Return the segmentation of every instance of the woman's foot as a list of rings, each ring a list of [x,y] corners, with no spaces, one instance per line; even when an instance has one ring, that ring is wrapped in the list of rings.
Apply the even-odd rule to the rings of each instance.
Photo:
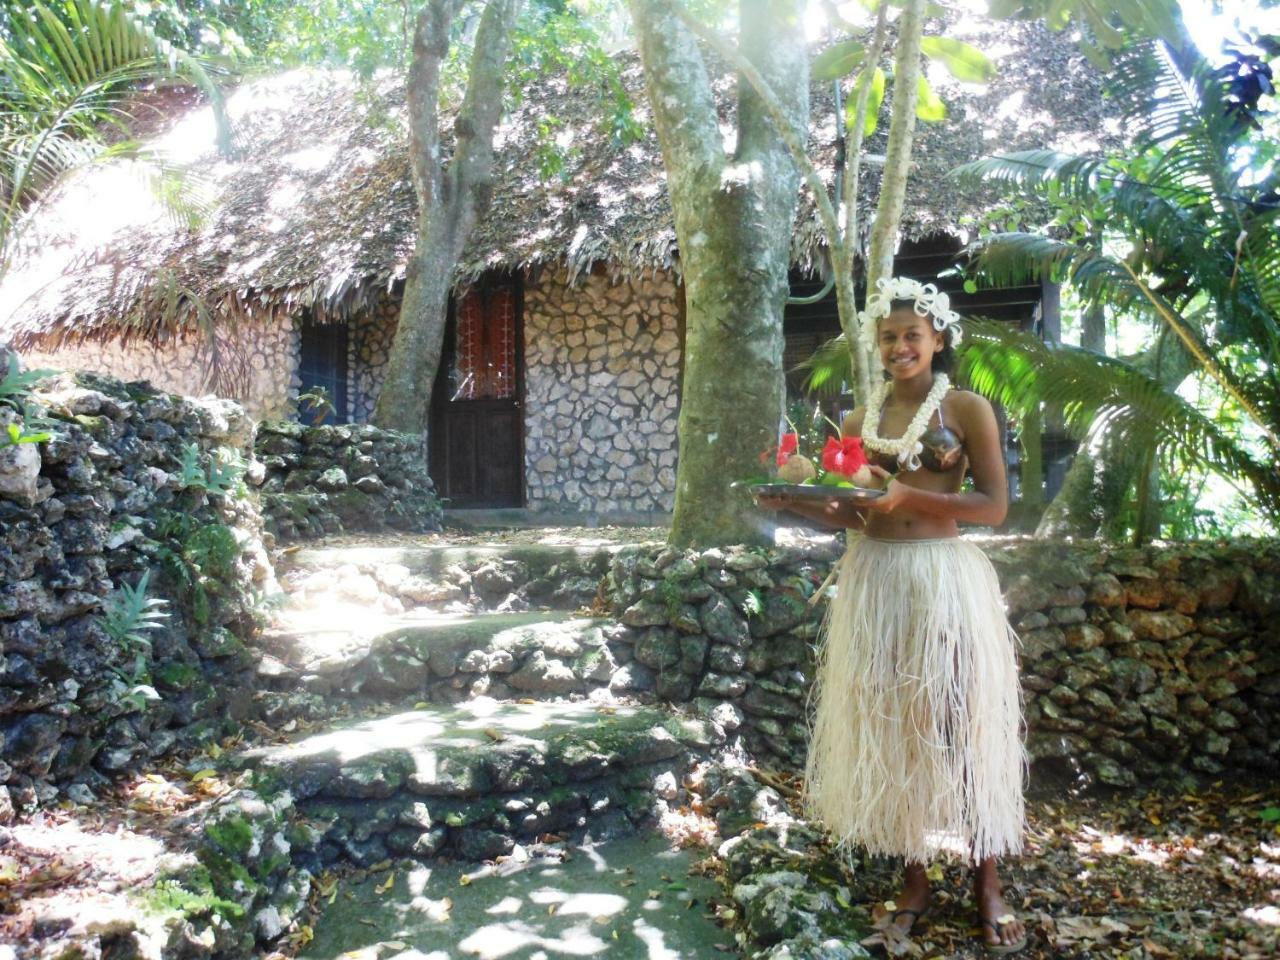
[[[1013,913],[1003,898],[994,859],[987,859],[975,871],[975,890],[977,909],[983,940],[988,952],[1001,954],[1015,952],[1025,947],[1027,934],[1026,927]]]
[[[896,932],[904,937],[910,934],[914,926],[929,910],[931,903],[931,894],[930,885],[923,865],[909,863],[905,868],[903,889],[893,903],[893,909],[886,907],[890,924],[896,928]]]

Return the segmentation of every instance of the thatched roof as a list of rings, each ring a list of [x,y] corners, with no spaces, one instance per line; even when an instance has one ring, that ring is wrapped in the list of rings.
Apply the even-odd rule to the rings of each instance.
[[[193,230],[153,211],[110,165],[84,173],[44,212],[40,254],[12,272],[0,290],[0,338],[23,342],[138,335],[163,336],[207,311],[225,316],[270,315],[309,307],[318,317],[344,317],[401,280],[414,235],[415,207],[407,159],[402,86],[393,81],[364,85],[343,74],[310,70],[247,81],[229,99],[240,153],[230,161],[215,156],[209,109],[189,111],[156,143],[202,175],[216,200],[204,222]],[[675,238],[656,136],[620,148],[599,131],[599,93],[551,76],[529,91],[501,126],[494,203],[472,237],[457,273],[464,285],[485,271],[563,264],[574,277],[600,263],[619,276],[678,266]],[[986,88],[963,86],[930,71],[951,112],[946,122],[920,125],[903,232],[910,238],[958,229],[982,216],[994,198],[982,191],[962,191],[944,177],[955,165],[985,154],[1029,146],[1094,144],[1107,128],[1098,78],[1064,38],[1025,24],[973,27],[971,40],[997,57],[1000,77]],[[812,146],[828,170],[834,160],[835,126],[829,85],[814,85]],[[794,263],[807,270],[821,266],[822,239],[811,200],[805,198],[794,233]],[[559,120],[553,132],[568,149],[562,175],[542,178],[536,126],[550,114]],[[640,68],[629,59],[624,74],[644,126],[648,126]],[[864,167],[862,223],[867,225],[878,186],[878,166]],[[867,154],[882,153],[887,109],[879,133],[867,146]]]

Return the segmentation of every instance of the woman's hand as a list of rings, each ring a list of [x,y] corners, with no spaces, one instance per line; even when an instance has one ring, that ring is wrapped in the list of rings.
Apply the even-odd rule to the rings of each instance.
[[[866,503],[867,508],[876,512],[889,513],[898,508],[903,506],[909,496],[909,492],[905,484],[898,480],[884,468],[872,464],[870,468],[875,477],[885,483],[883,496],[871,500]]]

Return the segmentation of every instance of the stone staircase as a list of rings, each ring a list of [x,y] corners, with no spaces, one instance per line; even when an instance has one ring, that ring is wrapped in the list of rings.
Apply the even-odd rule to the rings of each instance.
[[[253,772],[260,793],[287,789],[315,833],[301,864],[314,870],[347,861],[365,867],[394,857],[492,859],[551,838],[628,834],[685,799],[683,782],[690,765],[717,745],[717,727],[653,703],[651,672],[627,661],[630,649],[610,645],[611,632],[620,628],[588,610],[617,547],[546,546],[448,548],[402,541],[391,545],[355,542],[295,551],[280,572],[290,594],[264,641],[267,653],[261,667],[270,724],[305,716],[307,734],[239,754],[234,765]]]
[[[425,705],[417,709],[344,724],[286,745],[254,749],[238,760],[289,789],[309,819],[325,831],[318,853],[323,865],[346,859],[365,867],[395,856],[427,857],[444,852],[470,861],[510,855],[517,843],[533,844],[553,833],[560,837],[590,831],[596,836],[626,834],[652,817],[654,796],[675,797],[690,757],[711,746],[707,726],[652,707],[604,706],[583,701],[511,703],[481,697],[456,706]]]

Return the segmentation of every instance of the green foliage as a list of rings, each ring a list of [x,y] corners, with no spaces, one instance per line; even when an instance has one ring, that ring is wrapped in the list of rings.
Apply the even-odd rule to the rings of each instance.
[[[0,449],[12,445],[44,442],[52,438],[52,434],[46,431],[30,432],[26,429],[26,399],[30,394],[32,386],[41,379],[56,372],[44,369],[23,371],[19,370],[19,359],[16,352],[8,351],[8,367],[0,378],[0,406],[7,407],[23,417],[24,422],[12,422],[5,425],[4,433],[0,435]]]
[[[936,36],[922,38],[922,50],[925,55],[944,64],[951,74],[964,82],[983,83],[993,80],[997,72],[994,63],[975,47],[958,40]],[[859,40],[845,39],[832,44],[814,58],[811,70],[815,80],[839,80],[862,69],[867,50]],[[939,122],[947,116],[947,108],[922,72],[917,79],[918,98],[916,112],[917,119],[927,122]],[[877,65],[872,72],[863,136],[870,136],[877,129],[879,112],[884,99],[886,80],[884,70]],[[856,120],[856,101],[851,97],[846,107],[845,126],[851,129]]]
[[[997,286],[1042,277],[1071,283],[1087,301],[1155,322],[1193,361],[1199,381],[1216,387],[1217,411],[1188,403],[1169,385],[1127,363],[1084,352],[1050,351],[1013,338],[980,337],[962,361],[977,388],[1015,404],[1063,403],[1069,428],[1113,439],[1106,449],[1135,462],[1160,462],[1166,471],[1160,486],[1171,495],[1167,521],[1182,530],[1208,528],[1173,477],[1210,470],[1232,481],[1248,480],[1265,516],[1280,521],[1280,488],[1271,464],[1280,451],[1275,425],[1280,421],[1280,215],[1275,163],[1256,164],[1275,119],[1260,96],[1265,84],[1241,84],[1241,77],[1265,67],[1257,57],[1244,57],[1217,69],[1188,50],[1149,45],[1118,58],[1111,93],[1128,111],[1135,144],[1121,156],[1073,156],[1040,149],[985,159],[958,169],[957,177],[997,184],[1018,199],[1055,205],[1060,215],[1053,233],[1001,232],[974,245],[980,278]]]
[[[551,3],[533,4],[526,10],[513,35],[508,70],[507,87],[516,103],[522,102],[524,90],[544,80],[547,74],[563,74],[569,87],[575,89],[595,89],[597,134],[606,137],[616,146],[625,146],[644,136],[644,129],[635,116],[635,105],[622,81],[619,60],[605,48],[600,21],[610,13],[608,8],[594,12],[584,5],[585,12]],[[556,136],[563,126],[562,119],[552,114],[539,118],[535,140],[540,175],[545,179],[567,176],[566,166],[578,150],[572,146],[561,147]]]
[[[313,425],[319,425],[331,414],[337,411],[328,390],[322,386],[315,386],[307,391],[300,393],[297,398],[297,404],[300,416],[305,411],[310,417]]]
[[[134,586],[123,582],[103,604],[104,614],[100,621],[103,628],[121,648],[130,653],[150,651],[150,642],[144,634],[148,631],[159,629],[169,617],[164,610],[168,601],[147,596],[151,571],[147,569]]]
[[[167,577],[173,582],[189,613],[198,625],[208,624],[211,613],[211,598],[221,593],[221,584],[233,579],[242,548],[232,529],[224,524],[197,521],[190,513],[175,511],[165,515],[156,527],[157,556]]]
[[[1171,467],[1179,463],[1206,464],[1227,477],[1249,479],[1258,494],[1259,503],[1274,520],[1280,521],[1280,475],[1257,458],[1246,442],[1148,373],[1127,362],[1063,344],[1047,344],[1032,335],[993,321],[970,321],[960,359],[959,374],[976,390],[1022,418],[1044,403],[1061,412],[1063,424],[1071,435],[1082,439],[1098,424],[1102,425],[1117,459],[1136,467],[1155,459]]]
[[[8,351],[8,366],[0,380],[0,402],[16,410],[21,411],[23,402],[36,382],[57,372],[50,369],[20,370],[19,356],[16,352]]]
[[[163,915],[177,913],[187,918],[201,917],[213,913],[229,920],[241,918],[244,912],[242,907],[233,901],[220,897],[209,887],[194,891],[182,882],[174,879],[159,880],[145,895],[145,907],[151,912]],[[207,878],[207,870],[201,870],[203,876]]]
[[[921,73],[917,78],[917,85],[918,95],[916,111],[918,119],[928,122],[940,122],[946,118],[947,112],[946,105],[933,90],[925,75]]]
[[[996,19],[1013,18],[1041,21],[1057,32],[1073,25],[1081,28],[1079,45],[1088,58],[1102,70],[1109,65],[1108,53],[1120,50],[1128,39],[1134,37],[1158,38],[1173,42],[1180,40],[1180,18],[1177,0],[1123,0],[1110,4],[1097,3],[1093,0],[988,0],[988,14]]]
[[[152,646],[146,633],[160,628],[169,615],[165,610],[168,601],[147,596],[151,571],[147,569],[133,587],[124,582],[103,602],[103,614],[97,621],[131,661],[127,669],[113,668],[118,678],[127,687],[120,699],[136,710],[144,709],[148,701],[161,699],[149,682],[150,677],[147,663]]]
[[[10,16],[0,36],[0,276],[12,260],[38,203],[66,173],[85,164],[114,156],[127,155],[148,159],[128,135],[127,96],[138,85],[178,76],[201,87],[215,105],[223,148],[230,148],[230,135],[218,90],[205,63],[164,39],[126,3],[103,0],[62,0],[48,3],[38,2],[9,7]]]
[[[233,495],[243,495],[243,477],[247,467],[242,458],[234,452],[223,448],[209,457],[207,468],[202,467],[199,446],[192,441],[184,447],[180,467],[180,481],[183,489],[202,489],[211,494],[222,496]]]
[[[971,45],[955,39],[941,36],[922,37],[921,50],[924,55],[943,64],[950,73],[959,81],[973,83],[986,83],[994,80],[997,73],[995,65],[985,54]]]
[[[832,81],[840,79],[853,73],[861,67],[866,54],[866,47],[858,40],[846,39],[832,44],[814,57],[811,66],[811,75],[814,80],[823,81]]]

